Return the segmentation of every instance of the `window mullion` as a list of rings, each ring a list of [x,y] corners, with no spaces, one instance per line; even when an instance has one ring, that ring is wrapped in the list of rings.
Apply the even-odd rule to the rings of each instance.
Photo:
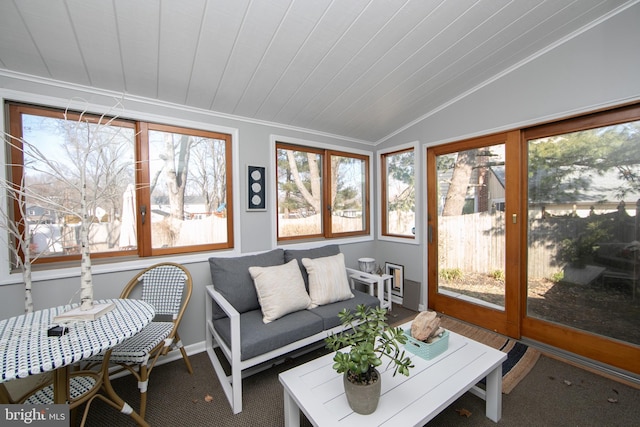
[[[322,212],[323,224],[323,233],[326,239],[333,237],[333,232],[331,224],[332,211],[333,207],[331,201],[332,190],[331,173],[331,153],[325,150],[322,156],[322,167],[323,175],[321,178],[322,182],[323,200]]]
[[[137,203],[136,216],[136,221],[139,232],[138,236],[139,252],[140,256],[145,257],[152,255],[151,234],[151,214],[150,191],[149,154],[148,129],[149,131],[148,123],[142,122],[138,122],[138,128],[136,142],[136,179],[137,183],[136,198]],[[143,211],[146,214],[142,215]]]

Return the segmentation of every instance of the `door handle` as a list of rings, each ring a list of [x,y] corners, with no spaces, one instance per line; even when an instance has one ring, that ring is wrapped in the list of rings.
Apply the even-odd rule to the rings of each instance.
[[[142,224],[145,224],[145,221],[147,212],[146,205],[142,205],[140,209],[141,216],[141,220]]]

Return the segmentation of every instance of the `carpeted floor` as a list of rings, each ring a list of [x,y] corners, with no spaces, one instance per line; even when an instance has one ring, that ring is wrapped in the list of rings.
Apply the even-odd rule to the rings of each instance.
[[[153,426],[232,426],[275,427],[283,425],[283,391],[278,379],[278,373],[323,354],[321,349],[274,367],[245,379],[244,385],[243,413],[233,415],[205,352],[190,356],[195,374],[190,376],[181,360],[156,367],[150,379],[147,420]],[[640,389],[633,388],[551,358],[541,355],[531,370],[509,394],[503,394],[503,418],[497,425],[510,426],[640,426]],[[427,425],[430,426],[496,426],[484,416],[484,401],[473,395],[466,393]],[[100,401],[95,401],[90,410],[87,426],[122,426],[135,425],[130,419]],[[115,390],[136,409],[139,402],[135,380],[129,376],[113,381]],[[399,324],[407,321],[406,312],[395,307],[389,321]],[[301,416],[301,425],[310,426],[309,422]],[[463,415],[468,410],[469,418]]]

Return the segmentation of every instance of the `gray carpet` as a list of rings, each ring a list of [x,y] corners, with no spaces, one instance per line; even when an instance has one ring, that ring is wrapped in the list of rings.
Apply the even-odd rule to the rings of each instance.
[[[503,418],[497,425],[510,426],[640,426],[640,390],[616,382],[542,355],[533,369],[509,395],[503,395]],[[244,380],[244,411],[237,415],[233,415],[205,352],[190,357],[195,373],[191,377],[187,372],[182,361],[176,361],[156,368],[150,382],[147,421],[154,426],[283,426],[283,406],[282,389],[276,374],[317,355],[309,355],[299,360],[275,367]],[[484,416],[484,401],[467,393],[428,424],[428,426],[496,426]],[[95,401],[90,410],[87,426],[119,426],[136,425],[131,420],[100,401]],[[137,407],[136,385],[131,376],[114,380],[115,390],[133,406]],[[465,409],[472,413],[469,418],[461,416],[455,409]],[[214,397],[211,402],[204,401],[207,395]],[[303,418],[302,426],[310,426]],[[614,398],[618,403],[608,402]]]
[[[233,415],[206,353],[195,354],[190,357],[195,374],[189,375],[182,360],[155,367],[151,376],[148,395],[147,420],[152,426],[230,426],[277,427],[283,425],[283,391],[278,379],[278,373],[323,354],[324,350],[320,349],[247,378],[243,382],[244,394],[242,414]],[[507,395],[503,395],[503,416],[498,426],[640,426],[640,390],[542,355],[530,373]],[[467,393],[431,421],[427,426],[493,426],[497,425],[484,416],[484,401]],[[91,406],[87,426],[122,426],[135,425],[132,420],[97,399]],[[132,407],[137,408],[139,403],[136,384],[132,376],[127,376],[113,381],[114,388]],[[401,323],[413,313],[395,308],[390,322]],[[457,410],[470,411],[470,417],[463,416]],[[301,426],[310,426],[309,422],[302,416]]]
[[[283,390],[277,378],[278,373],[322,355],[329,350],[320,348],[293,360],[289,360],[243,380],[243,412],[237,415],[233,414],[206,353],[189,356],[195,374],[189,375],[182,360],[155,367],[149,379],[146,420],[150,425],[173,426],[283,426]],[[97,398],[91,405],[87,420],[86,426],[136,426],[133,420],[113,409]],[[138,412],[139,396],[135,379],[129,376],[114,380],[112,384],[117,393]],[[393,303],[393,309],[388,315],[389,324],[396,326],[411,320],[418,313]],[[84,405],[78,411],[76,426],[80,424]],[[303,426],[310,426],[309,422],[302,416],[301,421]]]

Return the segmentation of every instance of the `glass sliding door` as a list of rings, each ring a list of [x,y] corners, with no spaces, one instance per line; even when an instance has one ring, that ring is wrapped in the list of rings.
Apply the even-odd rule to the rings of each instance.
[[[438,250],[440,258],[438,284],[438,292],[444,294],[504,311],[505,285],[504,281],[505,263],[504,251],[505,247],[504,186],[500,183],[504,182],[504,144],[494,146],[482,147],[441,155],[436,157],[438,187],[440,198],[437,216],[438,222]]]
[[[640,352],[640,172],[640,119],[628,120],[634,117],[633,109],[620,109],[613,112],[541,127],[525,131],[523,144],[526,151],[527,187],[527,220],[526,316],[523,322],[523,335],[632,371]],[[630,359],[630,354],[634,354],[635,361]]]
[[[428,155],[428,168],[431,178],[429,196],[433,196],[429,202],[429,263],[437,268],[428,269],[434,273],[430,280],[429,305],[436,310],[462,318],[505,333],[507,329],[507,274],[517,277],[517,268],[507,272],[507,225],[517,225],[517,212],[507,208],[506,164],[507,160],[506,144],[508,134],[474,140],[442,147],[434,147]],[[517,305],[514,298],[509,307],[516,311],[512,316],[517,318]],[[517,150],[517,132],[513,146]]]
[[[640,103],[520,130],[427,148],[427,246],[428,308],[516,338],[523,338],[638,375],[640,370],[640,196]]]

